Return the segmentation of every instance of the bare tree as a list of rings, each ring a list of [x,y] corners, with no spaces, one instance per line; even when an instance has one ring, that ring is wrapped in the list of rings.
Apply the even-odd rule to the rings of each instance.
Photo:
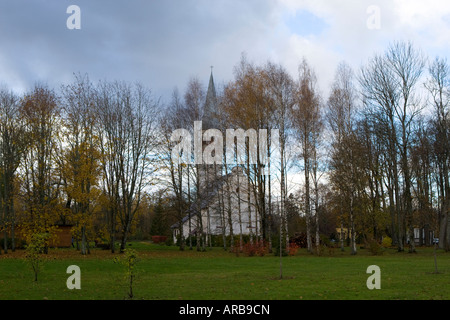
[[[434,114],[432,122],[432,126],[434,134],[434,142],[433,146],[434,152],[436,158],[438,175],[438,189],[440,196],[439,225],[439,235],[440,239],[439,243],[439,247],[448,251],[450,250],[450,191],[449,174],[450,144],[449,140],[450,134],[449,108],[450,104],[450,68],[446,60],[442,58],[437,58],[429,65],[429,78],[425,86],[429,92],[431,97],[431,102],[434,107]]]
[[[424,60],[421,53],[413,47],[411,43],[398,42],[391,45],[383,56],[375,56],[367,67],[362,69],[360,80],[365,101],[369,106],[373,107],[380,118],[385,120],[389,154],[390,170],[394,190],[391,205],[395,202],[395,209],[397,217],[397,226],[398,250],[402,252],[407,230],[410,245],[409,252],[415,252],[414,244],[410,166],[408,162],[411,144],[412,124],[414,120],[421,111],[421,106],[415,91],[417,85],[422,75],[424,67]],[[403,187],[400,191],[399,168],[403,179]],[[403,201],[404,209],[400,208]],[[402,201],[399,197],[402,193]]]
[[[19,99],[14,93],[10,92],[5,88],[0,89],[0,111],[1,115],[0,122],[0,178],[2,190],[1,189],[0,220],[0,227],[4,232],[4,252],[8,253],[8,233],[10,234],[11,240],[11,249],[15,252],[15,229],[16,221],[14,209],[14,196],[17,191],[15,185],[16,172],[19,166],[25,151],[26,145],[26,138],[23,123],[20,119],[19,110]]]
[[[356,236],[354,218],[354,204],[355,190],[353,162],[354,158],[352,145],[354,130],[354,116],[356,109],[356,92],[353,81],[354,75],[350,67],[345,63],[341,63],[338,67],[335,77],[330,96],[328,100],[327,118],[333,137],[331,156],[331,167],[333,171],[331,175],[331,183],[334,184],[340,203],[339,207],[341,230],[340,235],[341,239],[341,250],[343,250],[344,244],[344,235],[343,231],[344,217],[344,208],[348,208],[349,213],[351,241],[351,253],[356,255]]]
[[[113,82],[103,86],[100,91],[98,109],[100,130],[102,134],[101,141],[101,148],[103,156],[103,171],[105,176],[106,188],[110,200],[112,240],[114,238],[115,230],[115,217],[119,218],[121,225],[121,244],[120,251],[123,252],[134,219],[140,204],[145,186],[149,183],[154,169],[152,165],[156,146],[155,141],[155,133],[158,116],[158,103],[154,101],[149,90],[139,84],[132,86],[125,83]],[[112,250],[114,250],[114,240],[112,241]]]
[[[119,133],[116,123],[120,117],[120,111],[116,110],[116,107],[119,103],[114,95],[113,86],[108,83],[104,82],[97,85],[95,96],[95,110],[98,117],[96,131],[99,138],[100,155],[100,160],[102,172],[102,188],[104,196],[106,200],[104,206],[107,213],[106,218],[110,239],[110,249],[113,254],[115,251],[115,244],[117,233],[117,217],[119,209],[120,200],[119,183],[119,157],[115,157],[116,151],[116,146],[114,142]]]
[[[159,148],[159,156],[162,166],[168,173],[167,183],[170,190],[174,193],[177,204],[176,205],[177,209],[175,215],[178,222],[178,226],[180,235],[180,250],[183,251],[185,246],[184,232],[183,228],[185,224],[183,220],[186,214],[183,197],[183,167],[186,165],[173,158],[173,148],[175,147],[176,141],[172,141],[172,133],[177,129],[183,128],[181,117],[183,112],[183,106],[181,103],[177,90],[174,90],[172,96],[172,100],[161,120],[160,126],[161,128],[161,142]],[[189,225],[191,222],[191,214],[188,209],[189,219]],[[182,150],[181,152],[186,152],[186,150]],[[179,155],[181,158],[182,154]]]
[[[304,181],[305,198],[303,206],[305,214],[307,227],[307,243],[308,251],[312,251],[312,247],[311,220],[312,216],[311,207],[311,184],[310,180],[313,172],[313,167],[314,155],[317,151],[318,134],[320,133],[320,120],[321,116],[320,109],[320,97],[317,89],[316,78],[314,72],[305,59],[299,67],[299,80],[295,106],[292,109],[294,125],[300,142],[301,147],[300,156],[303,159],[305,183]]]
[[[265,67],[263,71],[271,106],[265,109],[264,117],[267,119],[264,125],[269,133],[273,129],[279,129],[280,165],[280,195],[281,199],[280,206],[281,214],[283,217],[286,248],[289,250],[289,238],[287,218],[285,207],[288,189],[287,182],[288,169],[287,156],[288,133],[292,126],[292,121],[290,115],[291,110],[296,102],[294,81],[283,67],[269,62]],[[271,219],[273,215],[271,199],[272,195],[271,172],[275,172],[276,164],[272,163],[271,144],[272,139],[268,133],[267,140],[267,158],[271,160],[267,163],[268,203],[269,222],[264,224],[264,228],[268,223],[269,229],[269,239],[271,235]]]
[[[206,234],[209,230],[205,234],[202,215],[202,201],[206,200],[205,191],[206,187],[205,182],[209,180],[209,172],[205,169],[208,167],[198,163],[195,163],[191,168],[190,172],[192,173],[194,191],[194,205],[189,210],[189,218],[192,214],[195,218],[196,242],[197,243],[196,247],[197,251],[206,251]],[[181,118],[177,121],[182,121],[183,128],[186,128],[193,136],[194,130],[194,122],[202,120],[206,95],[202,84],[200,80],[196,78],[191,78],[188,83],[184,96],[184,108],[180,114]],[[207,219],[209,219],[209,210],[207,213]]]

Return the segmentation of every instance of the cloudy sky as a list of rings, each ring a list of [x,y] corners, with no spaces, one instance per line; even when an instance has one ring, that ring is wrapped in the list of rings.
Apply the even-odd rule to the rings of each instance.
[[[62,0],[0,0],[0,82],[19,93],[29,90],[36,82],[43,82],[54,88],[71,81],[74,73],[88,73],[92,80],[106,79],[111,80],[139,81],[151,88],[155,95],[167,102],[174,87],[183,90],[190,77],[197,77],[207,86],[211,66],[214,66],[215,81],[219,85],[233,79],[233,69],[244,51],[249,60],[259,64],[270,60],[283,65],[295,79],[300,61],[304,56],[316,70],[321,90],[326,92],[332,80],[336,66],[343,59],[356,69],[374,54],[383,51],[390,42],[400,40],[411,40],[430,57],[443,56],[450,57],[450,1],[446,0],[214,0],[132,0],[125,1]],[[66,11],[70,5],[77,5],[81,10],[79,30],[67,28],[67,21],[71,14]]]

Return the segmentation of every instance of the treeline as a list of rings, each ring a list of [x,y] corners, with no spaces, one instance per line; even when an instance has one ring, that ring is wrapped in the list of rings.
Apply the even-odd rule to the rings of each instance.
[[[74,225],[72,233],[80,245],[81,253],[86,254],[89,250],[89,242],[100,238],[107,239],[114,253],[116,238],[120,238],[120,250],[123,251],[143,198],[146,186],[152,182],[154,152],[156,147],[158,103],[154,101],[149,90],[140,85],[132,85],[121,82],[100,82],[94,86],[86,76],[76,76],[73,84],[65,85],[57,92],[39,83],[29,92],[20,97],[4,88],[0,92],[0,104],[1,226],[4,236],[4,251],[8,252],[7,237],[11,238],[11,248],[15,249],[16,228],[20,227],[20,236],[30,243],[36,235],[45,235],[47,247],[55,236],[58,224]]]
[[[271,144],[270,129],[279,129],[280,162],[265,164],[258,151],[256,164],[249,164],[249,139],[243,149],[244,161],[240,165],[245,172],[256,202],[250,238],[267,243],[271,249],[272,234],[281,232],[285,247],[289,248],[290,239],[298,230],[306,233],[307,248],[311,251],[320,247],[322,235],[337,237],[342,247],[349,240],[352,254],[356,254],[358,241],[364,243],[381,242],[384,237],[389,236],[399,251],[415,251],[415,242],[429,245],[439,237],[440,248],[450,249],[449,196],[449,120],[450,68],[445,58],[430,59],[410,43],[398,42],[390,45],[384,52],[376,54],[356,71],[343,61],[338,67],[328,96],[324,96],[318,87],[316,74],[306,59],[300,63],[296,79],[281,65],[270,62],[258,66],[243,57],[234,69],[234,78],[219,90],[213,125],[224,133],[227,128],[268,129],[267,146]],[[211,122],[210,108],[205,106],[206,92],[198,79],[191,79],[183,96],[176,90],[164,117],[167,141],[175,128],[185,128],[193,134],[193,122],[205,118]],[[178,221],[186,217],[186,211],[202,195],[197,192],[201,173],[196,165],[184,164],[174,165],[169,154],[175,143],[167,143],[167,167],[171,173],[169,188],[176,197],[179,209]],[[223,236],[242,235],[242,228],[233,231],[230,212],[223,211]],[[227,164],[224,156],[222,174],[230,173],[235,164]],[[192,229],[203,229],[202,225],[194,225]]]
[[[224,133],[227,128],[267,129],[267,145],[272,144],[271,129],[279,129],[279,161],[266,163],[258,151],[256,164],[249,161],[249,141],[245,143],[243,169],[255,203],[255,212],[250,221],[253,227],[248,240],[272,244],[272,237],[279,232],[287,249],[297,229],[294,222],[299,218],[304,224],[308,251],[319,247],[322,234],[347,229],[352,255],[357,253],[357,241],[379,241],[388,235],[400,251],[415,251],[414,230],[418,227],[421,243],[431,243],[421,235],[439,237],[439,246],[450,251],[449,136],[450,67],[445,58],[429,59],[410,43],[392,43],[383,53],[376,54],[356,71],[343,62],[338,66],[329,96],[325,97],[318,87],[316,73],[306,60],[300,62],[295,80],[284,66],[271,62],[258,66],[244,58],[235,66],[234,79],[224,85],[213,98],[216,108],[212,109],[204,86],[196,77],[190,80],[184,93],[175,90],[169,103],[165,105],[154,99],[150,91],[142,86],[119,82],[101,82],[94,84],[85,76],[76,76],[73,82],[55,91],[44,85],[36,85],[33,90],[20,97],[4,88],[0,93],[0,219],[6,251],[7,238],[13,238],[18,226],[29,242],[37,234],[55,235],[57,223],[73,224],[73,232],[83,254],[89,251],[89,242],[100,238],[107,242],[113,252],[117,241],[123,250],[133,230],[144,230],[138,224],[144,222],[150,211],[164,221],[164,229],[152,228],[168,234],[170,224],[177,222],[181,230],[184,218],[200,213],[203,194],[202,175],[205,169],[200,165],[174,162],[172,151],[177,142],[171,139],[172,132],[182,127],[193,133],[194,121],[205,119]],[[198,250],[204,249],[211,234],[204,233],[203,218],[190,227],[189,238],[180,237],[180,249],[195,244]],[[231,219],[232,212],[222,205],[223,237],[231,239],[231,247],[243,246],[242,228],[233,231]],[[235,164],[226,162],[225,156],[220,168],[222,176],[230,173]],[[339,240],[343,247],[345,240],[341,233]]]

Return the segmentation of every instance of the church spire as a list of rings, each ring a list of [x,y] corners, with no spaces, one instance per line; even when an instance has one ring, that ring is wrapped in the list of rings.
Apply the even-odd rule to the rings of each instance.
[[[213,71],[212,73],[213,66],[211,66],[211,71],[209,83],[206,98],[203,115],[203,130],[217,128],[217,100],[216,93],[213,76]]]

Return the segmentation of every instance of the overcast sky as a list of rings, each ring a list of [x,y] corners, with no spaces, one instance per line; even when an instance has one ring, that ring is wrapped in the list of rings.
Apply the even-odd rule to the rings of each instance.
[[[100,79],[138,81],[151,88],[156,97],[168,101],[174,86],[183,91],[189,78],[197,77],[207,86],[211,66],[213,66],[215,81],[219,85],[232,79],[234,66],[239,62],[241,54],[245,52],[249,60],[259,64],[269,60],[284,65],[295,79],[300,61],[304,56],[316,70],[321,90],[326,92],[333,78],[336,66],[343,59],[356,69],[377,52],[382,52],[391,41],[411,40],[430,57],[438,55],[450,58],[450,0],[368,0],[140,0],[117,1],[73,0],[0,0],[0,82],[19,93],[29,90],[37,82],[43,82],[56,89],[62,84],[72,81],[74,73],[88,73],[93,82]],[[66,23],[71,14],[66,12],[69,5],[77,5],[81,10],[81,29],[68,29]],[[379,26],[375,24],[379,16]]]

